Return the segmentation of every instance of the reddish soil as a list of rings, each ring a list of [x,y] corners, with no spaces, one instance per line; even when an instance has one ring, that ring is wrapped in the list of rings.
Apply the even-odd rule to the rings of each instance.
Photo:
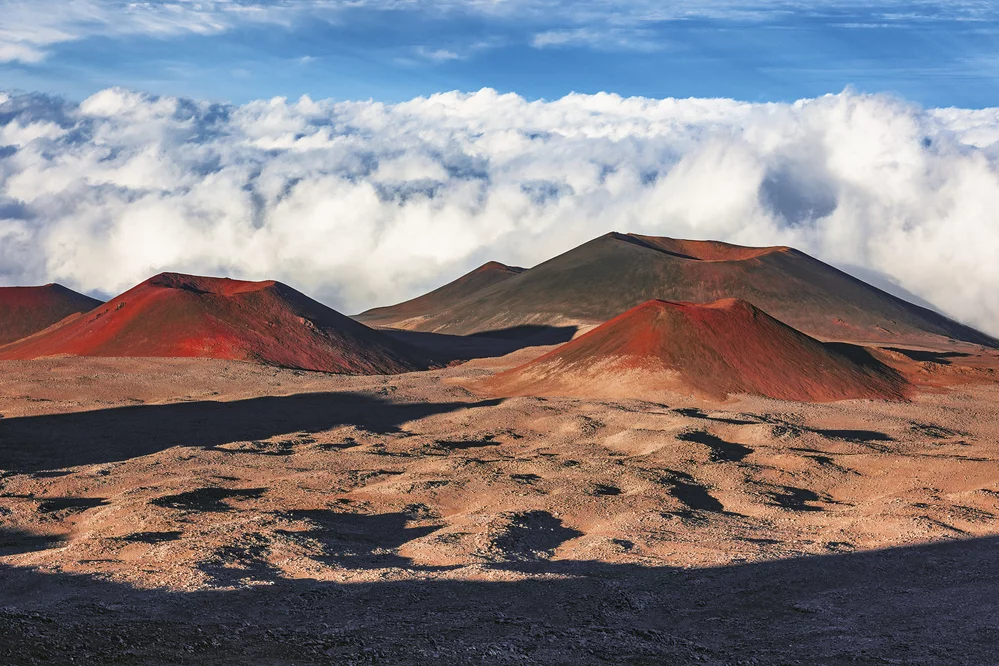
[[[391,325],[412,330],[464,335],[528,325],[585,326],[601,324],[639,304],[652,299],[706,303],[726,297],[747,300],[794,328],[822,340],[868,344],[924,346],[935,348],[961,343],[997,347],[998,340],[935,312],[900,299],[792,248],[782,247],[751,248],[710,241],[691,241],[611,232],[510,278],[483,288],[443,308],[429,307]]]
[[[708,262],[719,261],[742,261],[759,257],[774,253],[789,253],[793,249],[785,246],[751,247],[735,245],[718,241],[698,241],[639,235],[635,234],[628,234],[628,236],[665,252],[682,258]]]
[[[49,284],[44,286],[26,287],[0,287],[0,346],[39,332],[71,315],[89,311],[102,304],[102,301],[83,295],[58,284]]]
[[[274,281],[253,282],[165,273],[148,280],[85,315],[77,315],[45,331],[1,348],[0,358],[16,360],[61,355],[143,357],[199,357],[235,360],[249,360],[288,367],[351,374],[391,374],[429,367],[430,363],[423,353],[356,322],[285,285]]]
[[[821,402],[858,398],[898,400],[906,397],[909,385],[900,373],[878,361],[868,350],[850,345],[822,343],[778,321],[746,301],[726,298],[707,305],[652,300],[636,307],[572,341],[527,364],[498,375],[485,383],[501,395],[556,395],[640,397],[651,391],[680,391],[720,400],[732,394],[750,394],[780,399]]]
[[[493,260],[464,275],[426,294],[393,306],[380,307],[372,309],[355,316],[357,320],[369,325],[387,326],[416,317],[421,317],[428,313],[445,311],[458,302],[486,288],[500,283],[525,271],[527,269],[506,265]]]

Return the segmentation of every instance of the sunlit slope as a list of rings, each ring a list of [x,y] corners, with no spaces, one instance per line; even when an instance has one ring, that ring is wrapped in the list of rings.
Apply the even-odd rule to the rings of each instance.
[[[819,402],[858,398],[896,400],[905,398],[909,385],[899,373],[880,362],[864,348],[838,343],[822,343],[784,324],[743,300],[725,299],[707,305],[651,300],[634,308],[536,360],[493,377],[484,384],[496,393],[512,395],[562,395],[602,397],[643,397],[658,391],[673,391],[721,400],[733,394],[750,394],[782,399]]]
[[[355,321],[276,281],[253,282],[165,273],[149,279],[88,314],[76,317],[37,335],[0,348],[0,359],[25,359],[56,355],[162,357],[199,357],[255,361],[289,367],[352,374],[390,374],[428,367],[430,361],[417,351]]]

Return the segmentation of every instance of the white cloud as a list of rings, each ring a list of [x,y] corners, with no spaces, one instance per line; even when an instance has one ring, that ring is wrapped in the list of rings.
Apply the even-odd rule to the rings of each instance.
[[[652,52],[663,49],[666,45],[649,31],[635,28],[622,28],[586,28],[550,30],[535,34],[531,41],[532,47],[540,49],[573,46],[581,46],[599,50]]]
[[[219,34],[237,25],[252,22],[278,24],[287,23],[291,16],[285,7],[268,3],[227,0],[188,0],[135,2],[131,0],[0,0],[0,62],[20,61],[26,63],[37,63],[44,59],[53,45],[94,36],[115,37],[142,35],[160,38],[189,34]]]
[[[270,25],[293,29],[298,23],[341,22],[346,12],[415,12],[427,22],[467,14],[526,31],[529,40],[538,48],[572,44],[597,48],[648,51],[662,47],[646,30],[651,23],[695,18],[768,22],[799,14],[837,22],[840,27],[920,23],[928,20],[999,21],[999,5],[978,0],[953,0],[946,2],[883,0],[875,5],[849,0],[583,0],[145,0],[0,0],[0,62],[38,63],[47,57],[52,46],[96,36],[116,38],[139,35],[166,38],[191,34],[216,35],[246,25]],[[465,51],[428,45],[425,52],[438,61],[452,59]],[[493,44],[494,38],[479,39],[479,44]]]
[[[5,62],[38,63],[45,59],[46,53],[35,46],[11,40],[7,43],[0,42],[0,63]]]
[[[878,272],[956,317],[999,335],[999,110],[922,109],[895,98],[846,93],[788,104],[750,104],[731,100],[622,98],[614,94],[572,95],[546,103],[486,89],[472,94],[446,93],[401,103],[261,100],[237,107],[110,89],[76,104],[36,95],[0,95],[0,281],[10,284],[60,281],[78,289],[115,293],[163,269],[288,281],[345,312],[414,296],[489,259],[530,266],[607,231],[617,230],[758,244],[790,244],[836,264],[857,266]]]
[[[446,49],[433,49],[421,46],[416,49],[416,54],[421,58],[439,63],[461,59],[460,55],[454,51]]]

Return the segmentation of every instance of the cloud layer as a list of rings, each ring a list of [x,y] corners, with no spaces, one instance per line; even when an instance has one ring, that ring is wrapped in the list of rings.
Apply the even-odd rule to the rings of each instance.
[[[999,110],[925,110],[894,98],[846,93],[788,104],[751,104],[721,99],[658,100],[602,94],[532,102],[486,89],[472,94],[447,93],[400,103],[263,100],[236,107],[108,89],[77,104],[39,95],[0,95],[0,284],[59,282],[81,290],[114,294],[162,269],[287,281],[347,313],[413,296],[490,259],[530,266],[609,230],[726,240],[746,244],[791,244],[834,264],[879,273],[959,319],[999,335]]]

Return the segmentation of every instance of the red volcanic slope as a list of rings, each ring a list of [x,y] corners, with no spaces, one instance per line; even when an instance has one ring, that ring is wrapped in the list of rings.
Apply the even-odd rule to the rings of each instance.
[[[526,269],[491,261],[447,284],[416,298],[395,305],[375,308],[354,316],[355,319],[369,325],[377,325],[382,326],[397,325],[407,320],[417,320],[428,313],[444,310],[475,293],[523,273]]]
[[[251,282],[165,273],[149,279],[88,314],[63,323],[31,337],[0,348],[0,359],[27,359],[55,355],[173,357],[202,357],[254,361],[289,367],[352,374],[389,374],[429,367],[429,362],[421,353],[339,313],[276,281]]]
[[[44,286],[26,287],[0,287],[0,346],[33,334],[46,328],[71,315],[91,310],[102,304],[102,301],[84,295],[57,284],[49,284]]]
[[[818,402],[857,398],[904,399],[908,384],[899,373],[878,361],[865,348],[842,344],[822,343],[778,321],[744,300],[725,299],[706,304],[652,300],[640,305],[526,365],[507,371],[487,380],[486,386],[498,393],[510,395],[589,395],[638,397],[652,391],[674,390],[722,400],[730,394],[748,393],[781,399]]]

